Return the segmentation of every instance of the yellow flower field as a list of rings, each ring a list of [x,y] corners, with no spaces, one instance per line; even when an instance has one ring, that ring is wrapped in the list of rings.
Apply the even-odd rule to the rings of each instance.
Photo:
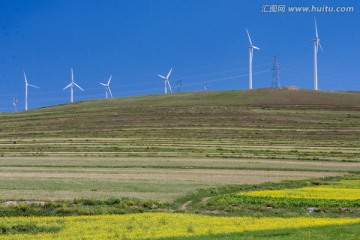
[[[307,187],[292,189],[270,190],[250,191],[252,192],[241,193],[241,195],[245,195],[259,197],[289,198],[317,199],[322,199],[345,200],[360,200],[360,180],[341,180],[343,181],[336,182],[331,185],[323,186]]]
[[[89,216],[61,217],[9,217],[1,218],[1,224],[11,225],[33,223],[39,226],[57,226],[61,229],[57,232],[33,234],[24,234],[0,235],[0,239],[38,239],[36,240],[46,239],[144,239],[177,236],[194,236],[227,233],[262,230],[271,230],[285,228],[296,228],[316,226],[329,225],[360,223],[360,219],[342,218],[310,218],[302,217],[290,218],[268,217],[254,218],[256,217],[223,217],[200,215],[169,213],[145,213],[141,214],[115,215]]]
[[[243,195],[262,197],[286,198],[293,198],[314,199],[323,199],[346,200],[360,200],[360,189],[351,189],[343,188],[335,187],[337,188],[326,186],[327,187],[320,186],[322,187],[306,187],[294,189],[271,190],[253,191],[242,194]]]

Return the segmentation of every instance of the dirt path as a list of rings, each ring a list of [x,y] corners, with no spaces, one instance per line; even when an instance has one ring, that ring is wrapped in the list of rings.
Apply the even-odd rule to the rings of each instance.
[[[187,209],[188,205],[189,205],[193,202],[192,201],[188,201],[186,202],[179,207],[178,210],[183,211],[185,211]]]
[[[178,210],[183,211],[187,210],[187,207],[194,201],[189,200],[191,201],[188,201],[181,205],[178,209]],[[206,197],[202,199],[201,198],[201,202],[205,203],[211,199],[211,197]]]

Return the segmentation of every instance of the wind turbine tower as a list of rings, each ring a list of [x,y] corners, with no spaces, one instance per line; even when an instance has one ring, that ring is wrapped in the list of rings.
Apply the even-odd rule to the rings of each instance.
[[[168,84],[171,94],[172,92],[171,86],[169,81],[169,77],[172,71],[172,68],[171,68],[167,76],[166,77],[159,74],[157,75],[164,80],[164,93],[167,94],[167,86]]]
[[[316,37],[315,39],[311,41],[313,43],[314,47],[314,90],[318,90],[318,82],[317,65],[317,59],[318,47],[320,47],[321,51],[323,51],[322,47],[320,43],[320,40],[318,36],[318,33],[316,20],[314,17],[315,25]]]
[[[177,84],[178,92],[181,92],[182,80],[177,80]]]
[[[110,83],[111,80],[112,76],[112,74],[109,79],[107,84],[101,83],[99,84],[103,86],[104,86],[106,93],[106,99],[108,98],[108,94],[109,92],[112,99],[112,96],[113,98],[112,93],[110,89],[110,85],[109,87]]]
[[[27,78],[25,72],[22,73],[24,73],[25,85],[25,109],[27,112],[28,108],[28,87],[31,86],[29,87],[39,88],[39,87],[32,85],[28,83]]]
[[[261,49],[253,45],[251,39],[248,29],[246,27],[246,31],[248,36],[249,42],[250,44],[248,48],[249,50],[249,89],[252,89],[252,67],[253,53],[253,49],[255,49],[259,50]]]
[[[73,70],[71,67],[71,83],[64,88],[63,90],[64,90],[70,87],[71,93],[71,104],[73,101],[73,87],[74,85],[80,89],[80,90],[84,91],[79,85],[74,82]]]

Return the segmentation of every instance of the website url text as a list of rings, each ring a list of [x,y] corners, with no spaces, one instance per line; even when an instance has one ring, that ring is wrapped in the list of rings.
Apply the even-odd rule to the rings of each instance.
[[[325,5],[319,6],[311,5],[313,6],[296,6],[276,5],[262,5],[262,7],[261,12],[266,13],[283,13],[287,12],[294,13],[307,13],[305,12],[314,13],[346,13],[353,12],[355,11],[355,7],[351,6],[337,6],[339,7]]]

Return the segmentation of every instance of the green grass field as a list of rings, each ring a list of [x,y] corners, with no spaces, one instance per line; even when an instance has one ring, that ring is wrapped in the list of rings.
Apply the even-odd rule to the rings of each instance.
[[[186,212],[227,215],[302,216],[307,210],[281,206],[277,209],[270,209],[265,206],[223,202],[213,205],[218,196],[237,193],[245,187],[267,189],[326,184],[346,176],[358,177],[360,170],[360,92],[291,91],[275,89],[258,89],[250,91],[239,91],[183,93],[88,101],[21,112],[0,114],[0,202],[25,200],[49,202],[50,210],[38,210],[42,206],[25,207],[24,214],[16,207],[1,205],[0,213],[4,216],[24,215],[83,214],[121,213],[153,210]],[[237,235],[220,235],[210,239],[233,239],[233,237],[275,239],[289,235],[288,239],[305,238],[298,230],[290,237],[287,229]],[[347,212],[331,207],[320,214],[327,216],[343,216],[360,217],[353,207]],[[122,211],[114,210],[116,206],[107,207],[107,199],[135,198],[140,200],[129,200]],[[350,232],[346,237],[350,240],[355,231],[351,225],[339,227],[339,231]],[[73,199],[90,199],[99,203],[77,205]],[[323,227],[315,227],[310,230],[313,234],[324,233],[324,240],[328,236]]]

